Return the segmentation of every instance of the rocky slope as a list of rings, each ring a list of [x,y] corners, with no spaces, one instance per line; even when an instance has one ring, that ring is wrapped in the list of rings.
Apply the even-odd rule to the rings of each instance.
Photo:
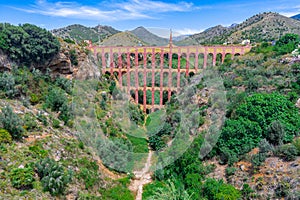
[[[122,32],[111,36],[100,43],[101,46],[137,46],[148,45],[146,42],[142,41],[142,40],[131,33],[129,32]]]
[[[143,41],[147,43],[152,46],[163,46],[168,44],[168,39],[162,38],[150,32],[145,28],[141,26],[142,27],[137,27],[137,28],[131,31],[130,32]]]
[[[51,32],[56,36],[60,37],[64,39],[68,38],[74,40],[79,43],[83,41],[84,40],[91,40],[92,42],[96,42],[101,41],[106,38],[110,36],[119,32],[121,32],[109,26],[105,26],[99,25],[95,27],[89,28],[91,27],[86,27],[82,25],[78,24],[74,24],[63,28],[57,29],[52,30]]]
[[[300,34],[300,23],[298,20],[286,17],[276,13],[269,12],[255,15],[247,19],[243,22],[234,26],[226,27],[219,25],[208,29],[201,33],[195,34],[185,39],[180,42],[181,45],[192,44],[192,45],[207,44],[220,43],[218,44],[227,43],[241,43],[244,39],[249,39],[253,42],[268,41],[276,40],[283,35],[287,33],[291,33]]]

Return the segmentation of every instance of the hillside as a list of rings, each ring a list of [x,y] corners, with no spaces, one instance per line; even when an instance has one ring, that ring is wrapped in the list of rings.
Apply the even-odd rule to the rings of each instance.
[[[134,35],[139,38],[143,41],[147,43],[152,46],[163,46],[168,44],[168,39],[162,38],[150,32],[145,28],[141,26],[142,27],[137,27],[137,28],[131,31],[130,32]]]
[[[291,33],[300,34],[300,21],[280,15],[281,14],[273,13],[269,12],[255,15],[247,19],[243,22],[237,25],[228,27],[224,27],[220,25],[208,29],[201,33],[195,34],[185,39],[180,42],[181,45],[191,44],[195,45],[202,44],[213,44],[234,43],[241,43],[244,39],[249,39],[253,42],[268,41],[277,40],[283,35],[287,33]]]
[[[294,19],[300,20],[300,14],[297,15],[290,17]]]
[[[147,43],[146,43],[139,38],[136,37],[136,36],[129,32],[121,32],[116,34],[115,34],[110,37],[109,37],[101,42],[100,45],[103,46],[134,46],[147,45]]]
[[[63,28],[57,29],[52,30],[51,32],[56,36],[60,37],[64,39],[68,38],[74,40],[78,42],[80,42],[83,40],[92,40],[92,42],[96,42],[101,41],[106,38],[110,36],[119,32],[121,32],[109,26],[105,26],[99,25],[95,27],[92,28],[83,26],[83,25],[78,24],[74,24]]]

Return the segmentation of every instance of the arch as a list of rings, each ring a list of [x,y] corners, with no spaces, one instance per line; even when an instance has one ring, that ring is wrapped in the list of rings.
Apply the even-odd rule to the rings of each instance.
[[[242,54],[239,53],[236,53],[235,52],[234,57],[238,57]]]
[[[139,66],[143,66],[144,62],[143,64],[143,59],[144,57],[143,53],[138,53],[138,64]]]
[[[186,84],[187,83],[186,74],[185,72],[181,72],[180,75],[180,87],[184,87]]]
[[[102,54],[97,53],[96,56],[97,61],[97,65],[103,67],[102,64]]]
[[[130,53],[130,66],[132,69],[132,66],[135,66],[135,53]]]
[[[203,69],[204,67],[204,55],[205,54],[202,53],[198,54],[198,67],[197,65],[198,69]]]
[[[195,53],[191,53],[189,56],[189,69],[195,69],[195,60],[196,58]]]
[[[180,59],[180,69],[186,69],[187,56],[186,53],[182,53],[184,54],[181,54]]]
[[[131,87],[135,87],[136,86],[135,79],[135,72],[133,71],[131,71],[129,72],[130,76],[129,74],[130,78],[130,85]]]
[[[151,110],[147,108],[146,109],[146,114],[150,114],[151,112]]]
[[[209,53],[207,56],[207,67],[212,67],[213,65],[213,53]]]
[[[222,54],[220,53],[219,52],[216,56],[216,65],[221,65],[222,63]]]
[[[127,68],[127,54],[123,53],[122,52],[121,57],[122,68]]]

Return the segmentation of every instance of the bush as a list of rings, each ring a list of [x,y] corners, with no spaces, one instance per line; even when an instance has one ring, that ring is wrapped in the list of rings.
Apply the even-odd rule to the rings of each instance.
[[[218,181],[214,179],[207,179],[203,186],[203,195],[209,200],[229,200],[238,199],[242,196],[241,195],[240,191],[234,188],[234,186],[227,184],[223,183],[223,181],[222,180]]]
[[[276,120],[275,122],[274,120],[268,128],[268,134],[266,136],[268,141],[272,144],[277,145],[281,145],[283,144],[283,140],[285,135],[285,131],[283,126],[281,122]]]
[[[12,142],[12,138],[8,131],[4,129],[0,128],[0,144],[5,143],[10,143]]]
[[[276,155],[283,159],[283,160],[287,161],[291,161],[295,160],[296,157],[298,153],[297,149],[294,145],[290,144],[286,144],[286,145],[279,146],[277,150],[276,148],[275,155]]]
[[[6,106],[2,108],[2,112],[0,115],[0,123],[2,124],[3,128],[7,130],[11,135],[13,139],[19,139],[23,136],[24,132],[24,128],[22,127],[23,123],[20,117],[16,114],[15,114],[10,106]]]
[[[296,138],[293,142],[292,144],[295,146],[298,151],[298,155],[300,155],[300,138]]]
[[[60,126],[60,121],[56,119],[54,119],[53,118],[52,123],[53,128],[59,128]]]
[[[46,95],[45,104],[46,107],[51,109],[52,111],[56,111],[56,112],[60,111],[61,107],[67,102],[68,102],[68,99],[65,93],[62,89],[58,88],[52,88],[49,92],[47,96]]]
[[[5,96],[9,98],[12,98],[16,96],[17,95],[17,91],[15,87],[16,83],[15,82],[15,78],[11,73],[5,72],[1,74],[0,75],[0,91],[3,91]]]
[[[30,115],[32,114],[25,114],[24,119],[24,126],[26,130],[31,131],[37,129],[38,127],[36,120],[33,116]]]
[[[225,171],[227,177],[234,175],[234,174],[236,170],[236,168],[234,167],[227,167]]]
[[[78,61],[76,51],[73,49],[69,51],[70,58],[71,62],[71,64],[77,66],[78,65]]]
[[[49,191],[51,195],[57,196],[55,195],[63,194],[68,183],[70,182],[71,178],[71,173],[66,173],[61,165],[52,159],[48,158],[45,158],[36,163],[36,165],[37,171],[42,183],[44,190],[45,191]]]
[[[32,168],[30,167],[26,167],[24,168],[13,168],[11,172],[10,171],[10,176],[11,182],[13,186],[14,187],[18,189],[30,189],[33,187],[34,177],[34,172]]]
[[[32,63],[43,63],[51,58],[56,54],[57,54],[60,48],[60,43],[50,32],[45,29],[40,28],[34,25],[27,24],[16,26],[6,23],[4,24],[0,24],[0,48],[14,61],[16,61],[26,65],[30,65]]]

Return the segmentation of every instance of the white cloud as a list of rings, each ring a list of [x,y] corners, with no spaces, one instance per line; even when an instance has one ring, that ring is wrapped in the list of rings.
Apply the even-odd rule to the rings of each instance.
[[[278,13],[284,16],[289,17],[290,17],[300,14],[300,11],[296,11],[292,12],[280,12]]]
[[[106,7],[106,10],[102,9],[99,5],[95,7],[80,4],[76,2],[61,2],[61,1],[52,3],[45,0],[38,0],[35,4],[28,8],[14,8],[30,13],[35,13],[50,16],[64,17],[84,19],[94,20],[111,21],[123,20],[132,19],[139,19],[154,18],[158,18],[156,14],[168,12],[183,12],[199,8],[194,7],[192,3],[182,2],[175,4],[171,3],[167,3],[160,1],[147,0],[143,1],[137,0],[127,0],[121,3],[110,3],[109,6],[112,9],[108,9],[102,2],[101,7]]]

